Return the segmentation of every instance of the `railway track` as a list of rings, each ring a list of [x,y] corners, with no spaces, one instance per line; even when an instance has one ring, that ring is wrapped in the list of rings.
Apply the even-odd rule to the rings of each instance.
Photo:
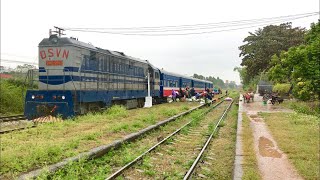
[[[228,104],[223,100],[205,112],[200,116],[205,116],[208,112],[210,116],[215,115],[211,111],[222,104],[227,107],[224,109],[217,110],[223,112],[214,129],[212,133],[207,133],[213,126],[211,117],[207,118],[198,122],[200,124],[194,125],[193,119],[182,126],[153,146],[141,154],[132,161],[127,164],[119,169],[106,179],[114,179],[119,176],[122,176],[129,179],[143,179],[149,177],[144,177],[143,171],[133,165],[145,158],[147,155],[152,157],[151,164],[152,168],[157,169],[152,172],[158,172],[165,171],[166,168],[171,169],[172,164],[179,162],[183,165],[182,161],[189,158],[189,162],[195,159],[195,165],[191,165],[192,171],[187,173],[191,175],[193,171],[200,159],[204,150],[209,143],[212,138],[214,133],[222,120],[232,105],[233,101]],[[179,158],[175,158],[173,151],[178,148],[174,146],[178,146],[184,150],[178,153],[180,157],[182,155],[186,158],[180,162]],[[194,157],[195,153],[200,151],[201,154],[200,157]],[[156,150],[160,152],[151,154],[151,152]],[[183,172],[184,168],[180,165],[181,166],[179,170]],[[180,133],[184,131],[187,131],[187,133]],[[163,174],[159,175],[163,177]]]
[[[202,148],[200,152],[190,168],[184,177],[184,180],[188,180],[192,178],[193,174],[195,171],[204,153],[211,141],[219,126],[223,120],[227,113],[234,101],[233,100],[224,112],[216,124],[214,128],[206,142]]]
[[[26,117],[23,115],[15,115],[13,116],[0,116],[0,123],[5,122],[10,122],[15,121],[26,120]]]
[[[17,131],[30,128],[35,127],[35,124],[34,124],[27,126],[24,125],[20,122],[27,120],[25,116],[23,115],[15,115],[13,116],[1,116],[0,119],[0,125],[1,127],[0,134],[3,134],[15,131]],[[22,125],[23,125],[23,127],[19,127]]]

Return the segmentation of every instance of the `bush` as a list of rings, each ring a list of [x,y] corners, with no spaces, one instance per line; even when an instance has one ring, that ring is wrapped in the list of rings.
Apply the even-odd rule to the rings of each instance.
[[[276,92],[282,95],[284,95],[288,93],[290,89],[291,85],[289,84],[281,84],[279,83],[273,86],[273,92]]]
[[[1,79],[0,84],[0,91],[1,89],[0,98],[0,114],[7,114],[5,115],[14,114],[19,114],[23,113],[24,109],[24,101],[26,92],[26,88],[25,88],[22,80],[18,80],[12,79],[7,80]]]

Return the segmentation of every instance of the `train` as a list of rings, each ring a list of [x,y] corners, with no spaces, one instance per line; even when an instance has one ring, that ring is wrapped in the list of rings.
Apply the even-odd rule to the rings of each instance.
[[[96,47],[89,43],[82,42],[75,38],[63,37],[53,34],[48,38],[44,38],[39,44],[39,63],[37,89],[28,89],[25,98],[25,106],[24,115],[29,119],[50,115],[65,118],[71,117],[93,111],[116,104],[120,104],[129,108],[144,107],[145,98],[148,94],[148,75],[149,73],[150,91],[150,95],[154,103],[164,102],[171,94],[173,89],[178,91],[187,87],[194,88],[196,92],[200,93],[208,88],[212,91],[213,87],[212,82],[165,71],[154,66],[147,60],[132,57],[122,52],[109,50]],[[32,75],[32,78],[36,77]]]

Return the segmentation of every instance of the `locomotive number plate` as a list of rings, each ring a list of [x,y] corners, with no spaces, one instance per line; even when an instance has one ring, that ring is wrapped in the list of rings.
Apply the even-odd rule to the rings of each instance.
[[[49,66],[63,66],[63,61],[61,60],[53,60],[51,61],[46,61],[46,65]]]

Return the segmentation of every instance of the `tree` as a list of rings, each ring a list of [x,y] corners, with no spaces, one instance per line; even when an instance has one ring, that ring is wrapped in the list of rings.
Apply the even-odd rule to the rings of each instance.
[[[294,96],[302,100],[309,100],[317,97],[320,101],[320,21],[319,23],[311,25],[311,30],[307,32],[306,36],[306,45],[301,45],[297,47],[292,47],[286,52],[282,52],[279,57],[275,55],[272,59],[272,66],[268,72],[269,79],[277,83],[283,83],[290,82],[293,86],[293,92]]]
[[[195,74],[194,73],[193,78],[195,78],[205,80],[205,77],[201,75]]]
[[[275,54],[279,56],[281,51],[287,51],[291,47],[299,45],[304,42],[304,37],[305,29],[299,28],[292,28],[291,23],[285,23],[278,26],[274,25],[270,25],[258,30],[253,33],[249,32],[250,35],[244,39],[245,44],[239,47],[239,49],[241,52],[239,56],[242,57],[242,61],[241,66],[247,67],[246,68],[247,75],[249,79],[253,79],[257,75],[269,69],[270,65],[271,57]]]
[[[193,77],[194,78],[205,80],[211,81],[215,87],[217,87],[224,88],[225,86],[224,82],[223,81],[223,80],[218,77],[216,78],[212,76],[206,77],[202,75],[194,74]]]
[[[36,69],[36,66],[28,64],[23,64],[25,65],[18,65],[15,69],[15,71],[20,73],[24,73],[28,72],[28,70],[32,69]]]

